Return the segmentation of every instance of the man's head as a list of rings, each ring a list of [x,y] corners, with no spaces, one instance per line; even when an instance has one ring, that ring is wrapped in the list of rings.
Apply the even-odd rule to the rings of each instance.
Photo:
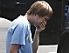
[[[43,22],[47,22],[48,19],[52,16],[53,12],[53,11],[50,5],[45,1],[37,1],[33,3],[30,8],[27,12],[27,15],[35,15],[37,17],[33,18],[35,20],[34,23],[36,26],[40,25],[42,21],[43,24]]]
[[[27,12],[28,15],[33,15],[34,14],[39,16],[42,17],[46,16],[46,15],[54,13],[53,12],[53,11],[50,5],[45,1],[36,1],[36,2],[32,4],[30,8]]]

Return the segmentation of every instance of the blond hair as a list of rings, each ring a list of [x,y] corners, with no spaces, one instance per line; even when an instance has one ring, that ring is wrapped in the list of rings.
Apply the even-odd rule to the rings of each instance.
[[[48,5],[50,4],[45,1],[37,1],[33,3],[30,8],[27,12],[28,15],[31,15],[36,14],[43,17],[44,16],[49,15],[47,14],[52,14],[53,12],[53,11],[50,5]]]

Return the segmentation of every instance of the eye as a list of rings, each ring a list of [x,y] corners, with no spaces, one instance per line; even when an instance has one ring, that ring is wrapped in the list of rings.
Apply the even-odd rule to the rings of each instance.
[[[46,17],[45,20],[46,21],[47,21]]]
[[[45,21],[48,21],[50,19],[47,17],[45,17]]]
[[[47,18],[44,18],[45,21],[47,21]]]

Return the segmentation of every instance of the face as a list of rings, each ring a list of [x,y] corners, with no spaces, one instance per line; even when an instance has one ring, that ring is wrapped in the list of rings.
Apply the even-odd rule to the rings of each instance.
[[[45,27],[49,18],[48,16],[43,17],[39,17],[38,14],[35,18],[34,24],[36,27],[40,27],[41,26]]]

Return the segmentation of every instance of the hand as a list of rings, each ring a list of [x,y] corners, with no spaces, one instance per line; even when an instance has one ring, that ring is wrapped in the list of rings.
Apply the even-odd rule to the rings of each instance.
[[[44,23],[42,23],[37,27],[36,28],[36,33],[38,33],[44,30],[46,27],[45,28],[46,23],[42,22]]]

